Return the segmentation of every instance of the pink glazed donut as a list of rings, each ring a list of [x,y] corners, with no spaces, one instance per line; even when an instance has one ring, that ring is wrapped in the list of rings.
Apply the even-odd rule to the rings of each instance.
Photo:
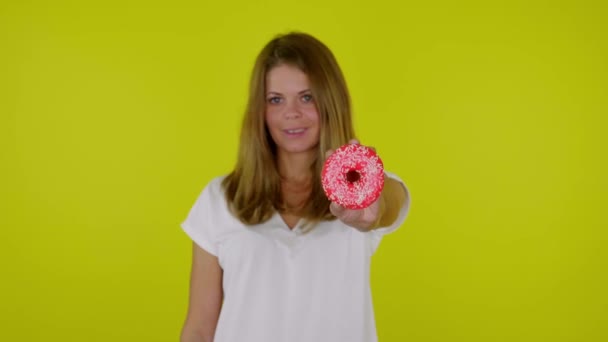
[[[349,209],[362,209],[367,207],[377,200],[380,195],[384,185],[384,173],[383,164],[380,158],[371,148],[358,144],[347,144],[342,146],[329,156],[325,162],[322,172],[322,185],[326,195],[329,200]]]

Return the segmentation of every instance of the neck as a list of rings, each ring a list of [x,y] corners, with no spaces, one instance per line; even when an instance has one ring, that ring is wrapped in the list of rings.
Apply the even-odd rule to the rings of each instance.
[[[282,179],[285,181],[297,183],[304,182],[308,182],[311,178],[310,168],[315,159],[315,152],[314,150],[297,153],[288,153],[278,150],[277,163],[279,173]]]

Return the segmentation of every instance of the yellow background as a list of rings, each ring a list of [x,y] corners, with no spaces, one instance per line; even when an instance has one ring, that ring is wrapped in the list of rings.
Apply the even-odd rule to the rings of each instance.
[[[0,341],[176,341],[186,310],[191,243],[179,227],[202,187],[213,177],[229,171],[235,160],[238,131],[245,102],[249,73],[259,49],[276,34],[295,29],[315,34],[333,50],[343,69],[352,92],[357,132],[363,143],[377,147],[388,169],[402,176],[412,192],[411,215],[399,231],[385,238],[373,259],[372,282],[379,337],[382,342],[421,341],[608,341],[607,161],[608,65],[606,3],[601,1],[537,2],[388,1],[226,2],[215,1],[59,2],[13,0],[0,3],[0,262]]]

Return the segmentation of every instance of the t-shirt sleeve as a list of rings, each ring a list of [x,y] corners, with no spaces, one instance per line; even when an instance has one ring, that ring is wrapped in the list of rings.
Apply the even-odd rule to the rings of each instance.
[[[409,213],[410,207],[410,193],[408,188],[404,182],[395,174],[392,173],[385,170],[385,175],[388,177],[398,181],[404,188],[406,192],[406,197],[404,202],[399,210],[399,213],[397,218],[393,224],[389,226],[376,229],[369,232],[371,237],[372,245],[372,254],[376,251],[384,235],[391,233],[398,229],[402,225]]]
[[[215,202],[222,200],[219,195],[218,197],[220,184],[218,179],[214,179],[205,187],[196,199],[185,220],[181,222],[181,227],[186,234],[199,246],[211,254],[217,257],[217,241],[215,232],[216,228],[213,222],[213,209]]]

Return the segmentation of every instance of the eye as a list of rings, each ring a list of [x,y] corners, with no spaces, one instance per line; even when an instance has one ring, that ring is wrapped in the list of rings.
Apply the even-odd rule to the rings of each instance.
[[[302,98],[304,102],[311,102],[313,99],[312,95],[308,94],[307,94],[302,97]]]
[[[273,97],[268,98],[268,102],[272,104],[276,104],[280,103],[281,99],[281,98],[277,96],[273,96]]]

